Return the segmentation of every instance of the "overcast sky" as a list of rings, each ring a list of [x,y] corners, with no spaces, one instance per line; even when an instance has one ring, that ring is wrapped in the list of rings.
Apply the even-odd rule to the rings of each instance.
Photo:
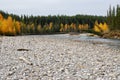
[[[59,15],[57,14],[62,15],[73,15],[80,14],[97,15],[104,15],[102,16],[106,15],[107,10],[109,7],[109,5],[113,6],[117,6],[115,5],[120,4],[120,0],[0,0],[0,10],[2,10],[9,13],[12,13],[20,15],[22,14],[31,15]]]

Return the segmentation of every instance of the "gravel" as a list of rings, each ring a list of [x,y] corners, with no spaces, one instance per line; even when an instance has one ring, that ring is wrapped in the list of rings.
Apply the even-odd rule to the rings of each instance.
[[[14,37],[0,37],[0,80],[120,80],[120,50],[111,47],[106,44],[98,43],[100,44],[94,43],[94,44],[90,42],[73,40],[67,39],[50,38],[46,36],[18,36]]]

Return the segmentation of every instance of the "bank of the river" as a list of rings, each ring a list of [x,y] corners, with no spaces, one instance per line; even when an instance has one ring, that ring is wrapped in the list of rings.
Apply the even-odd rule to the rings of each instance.
[[[108,38],[115,39],[119,39],[120,41],[120,31],[116,31],[118,30],[114,31],[111,31],[108,33],[103,34],[103,38]]]
[[[120,80],[120,50],[111,47],[106,44],[93,42],[89,41],[77,40],[78,36],[74,35],[70,36],[68,34],[63,34],[65,35],[40,35],[34,36],[36,35],[30,36],[25,36],[7,37],[3,37],[2,40],[0,56],[0,80]],[[85,38],[84,34],[82,36]]]

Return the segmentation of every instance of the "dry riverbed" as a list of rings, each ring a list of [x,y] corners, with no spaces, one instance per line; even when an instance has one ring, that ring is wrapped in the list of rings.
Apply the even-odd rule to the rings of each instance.
[[[120,80],[120,50],[111,47],[106,44],[89,42],[83,41],[55,38],[51,38],[44,36],[19,36],[15,37],[0,37],[0,80]]]

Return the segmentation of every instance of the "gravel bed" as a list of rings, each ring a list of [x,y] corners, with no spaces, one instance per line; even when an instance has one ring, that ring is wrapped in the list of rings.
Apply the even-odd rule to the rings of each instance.
[[[112,48],[109,46],[105,44],[101,44],[87,42],[74,40],[64,39],[51,38],[43,36],[19,36],[15,37],[2,37],[2,39],[0,39],[0,66],[0,80],[120,80],[120,50],[118,49]]]

